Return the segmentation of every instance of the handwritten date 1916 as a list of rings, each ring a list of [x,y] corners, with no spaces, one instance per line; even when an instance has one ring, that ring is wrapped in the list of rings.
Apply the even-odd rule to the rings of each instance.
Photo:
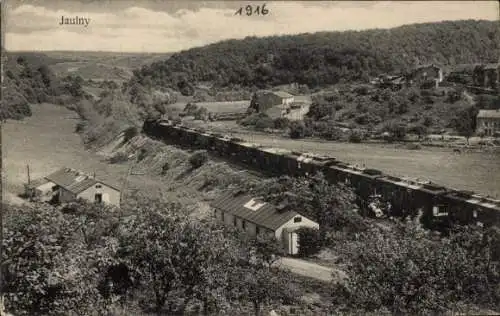
[[[266,4],[261,5],[263,6],[256,5],[258,6],[246,5],[245,7],[241,7],[236,11],[234,15],[242,15],[244,11],[247,16],[258,15],[267,15],[270,11],[266,8]]]

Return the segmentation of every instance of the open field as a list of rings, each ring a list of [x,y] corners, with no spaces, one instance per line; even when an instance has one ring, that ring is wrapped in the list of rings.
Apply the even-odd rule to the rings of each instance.
[[[132,70],[151,63],[167,59],[172,54],[166,53],[159,54],[147,53],[126,53],[104,52],[55,52],[10,52],[6,55],[9,57],[9,63],[15,63],[17,56],[23,56],[35,67],[42,65],[47,65],[57,76],[64,77],[68,75],[81,75],[84,79],[101,80],[111,80],[122,81],[130,79],[132,75]]]
[[[119,67],[107,64],[82,61],[78,61],[76,62],[64,62],[51,65],[50,68],[57,76],[62,77],[69,75],[78,75],[85,79],[100,80],[115,80],[122,81],[130,79],[132,75],[132,70],[125,67]]]
[[[70,167],[90,173],[95,172],[97,177],[119,185],[127,169],[126,165],[110,166],[98,156],[85,150],[78,134],[74,133],[75,125],[78,119],[77,114],[64,108],[50,104],[32,105],[33,116],[22,121],[9,121],[3,125],[3,161],[5,173],[4,178],[4,192],[8,195],[16,195],[22,192],[24,184],[27,180],[27,165],[29,165],[31,179],[40,178],[62,167]]]
[[[243,100],[241,101],[236,101],[214,102],[197,102],[195,103],[197,106],[206,108],[209,112],[218,113],[232,112],[245,113],[250,105],[250,100]]]

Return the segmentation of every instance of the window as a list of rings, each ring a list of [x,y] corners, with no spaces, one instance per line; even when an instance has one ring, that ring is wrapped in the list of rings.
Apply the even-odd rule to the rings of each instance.
[[[98,203],[102,203],[102,194],[100,193],[96,194],[95,195],[95,202]]]
[[[246,223],[243,219],[242,221],[242,227],[245,231],[246,227]]]
[[[236,228],[237,224],[237,219],[238,218],[234,217],[233,222],[233,223]]]
[[[301,222],[302,218],[299,216],[298,216],[294,218],[294,223],[296,223]]]
[[[259,235],[260,234],[260,230],[258,226],[256,226],[256,235]]]
[[[102,188],[102,185],[98,184],[94,187],[98,189]]]
[[[225,221],[224,211],[223,213],[221,210],[221,217],[222,221]]]

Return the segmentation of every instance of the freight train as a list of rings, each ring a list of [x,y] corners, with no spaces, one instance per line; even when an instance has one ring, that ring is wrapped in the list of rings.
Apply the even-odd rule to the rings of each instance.
[[[343,182],[353,187],[363,203],[367,206],[370,202],[371,197],[378,196],[386,203],[390,204],[390,214],[384,215],[397,217],[414,216],[421,213],[423,222],[432,225],[443,223],[450,226],[454,223],[466,224],[475,223],[479,225],[497,225],[500,221],[500,201],[471,192],[452,189],[433,183],[390,176],[376,169],[362,168],[340,161],[333,157],[324,156],[308,153],[304,153],[277,148],[271,148],[252,143],[199,129],[194,129],[166,120],[145,120],[143,127],[143,133],[153,138],[179,145],[186,145],[192,148],[204,149],[231,160],[251,166],[272,174],[295,176],[311,175],[321,171],[330,183]]]

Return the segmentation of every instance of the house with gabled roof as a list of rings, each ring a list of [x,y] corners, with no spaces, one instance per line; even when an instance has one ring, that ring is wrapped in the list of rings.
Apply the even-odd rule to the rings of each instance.
[[[252,98],[250,105],[247,112],[265,113],[274,118],[281,117],[285,115],[294,101],[294,96],[286,92],[282,91],[272,91],[265,90],[256,92]]]
[[[26,196],[32,200],[43,201],[56,201],[60,203],[65,203],[74,201],[80,198],[91,202],[102,203],[118,206],[120,205],[120,189],[113,185],[77,170],[70,168],[61,168],[53,173],[42,178],[31,182],[25,186],[25,190]]]
[[[494,136],[500,134],[500,108],[495,110],[479,110],[478,114],[476,118],[476,124],[477,132],[484,132],[484,136]]]
[[[254,197],[248,194],[241,192],[230,192],[220,196],[211,203],[216,218],[225,224],[236,227],[244,231],[251,236],[264,235],[273,236],[283,243],[284,248],[288,254],[298,254],[298,242],[297,229],[304,227],[319,229],[319,224],[310,219],[287,207],[286,203],[277,206],[267,202],[258,197]]]

